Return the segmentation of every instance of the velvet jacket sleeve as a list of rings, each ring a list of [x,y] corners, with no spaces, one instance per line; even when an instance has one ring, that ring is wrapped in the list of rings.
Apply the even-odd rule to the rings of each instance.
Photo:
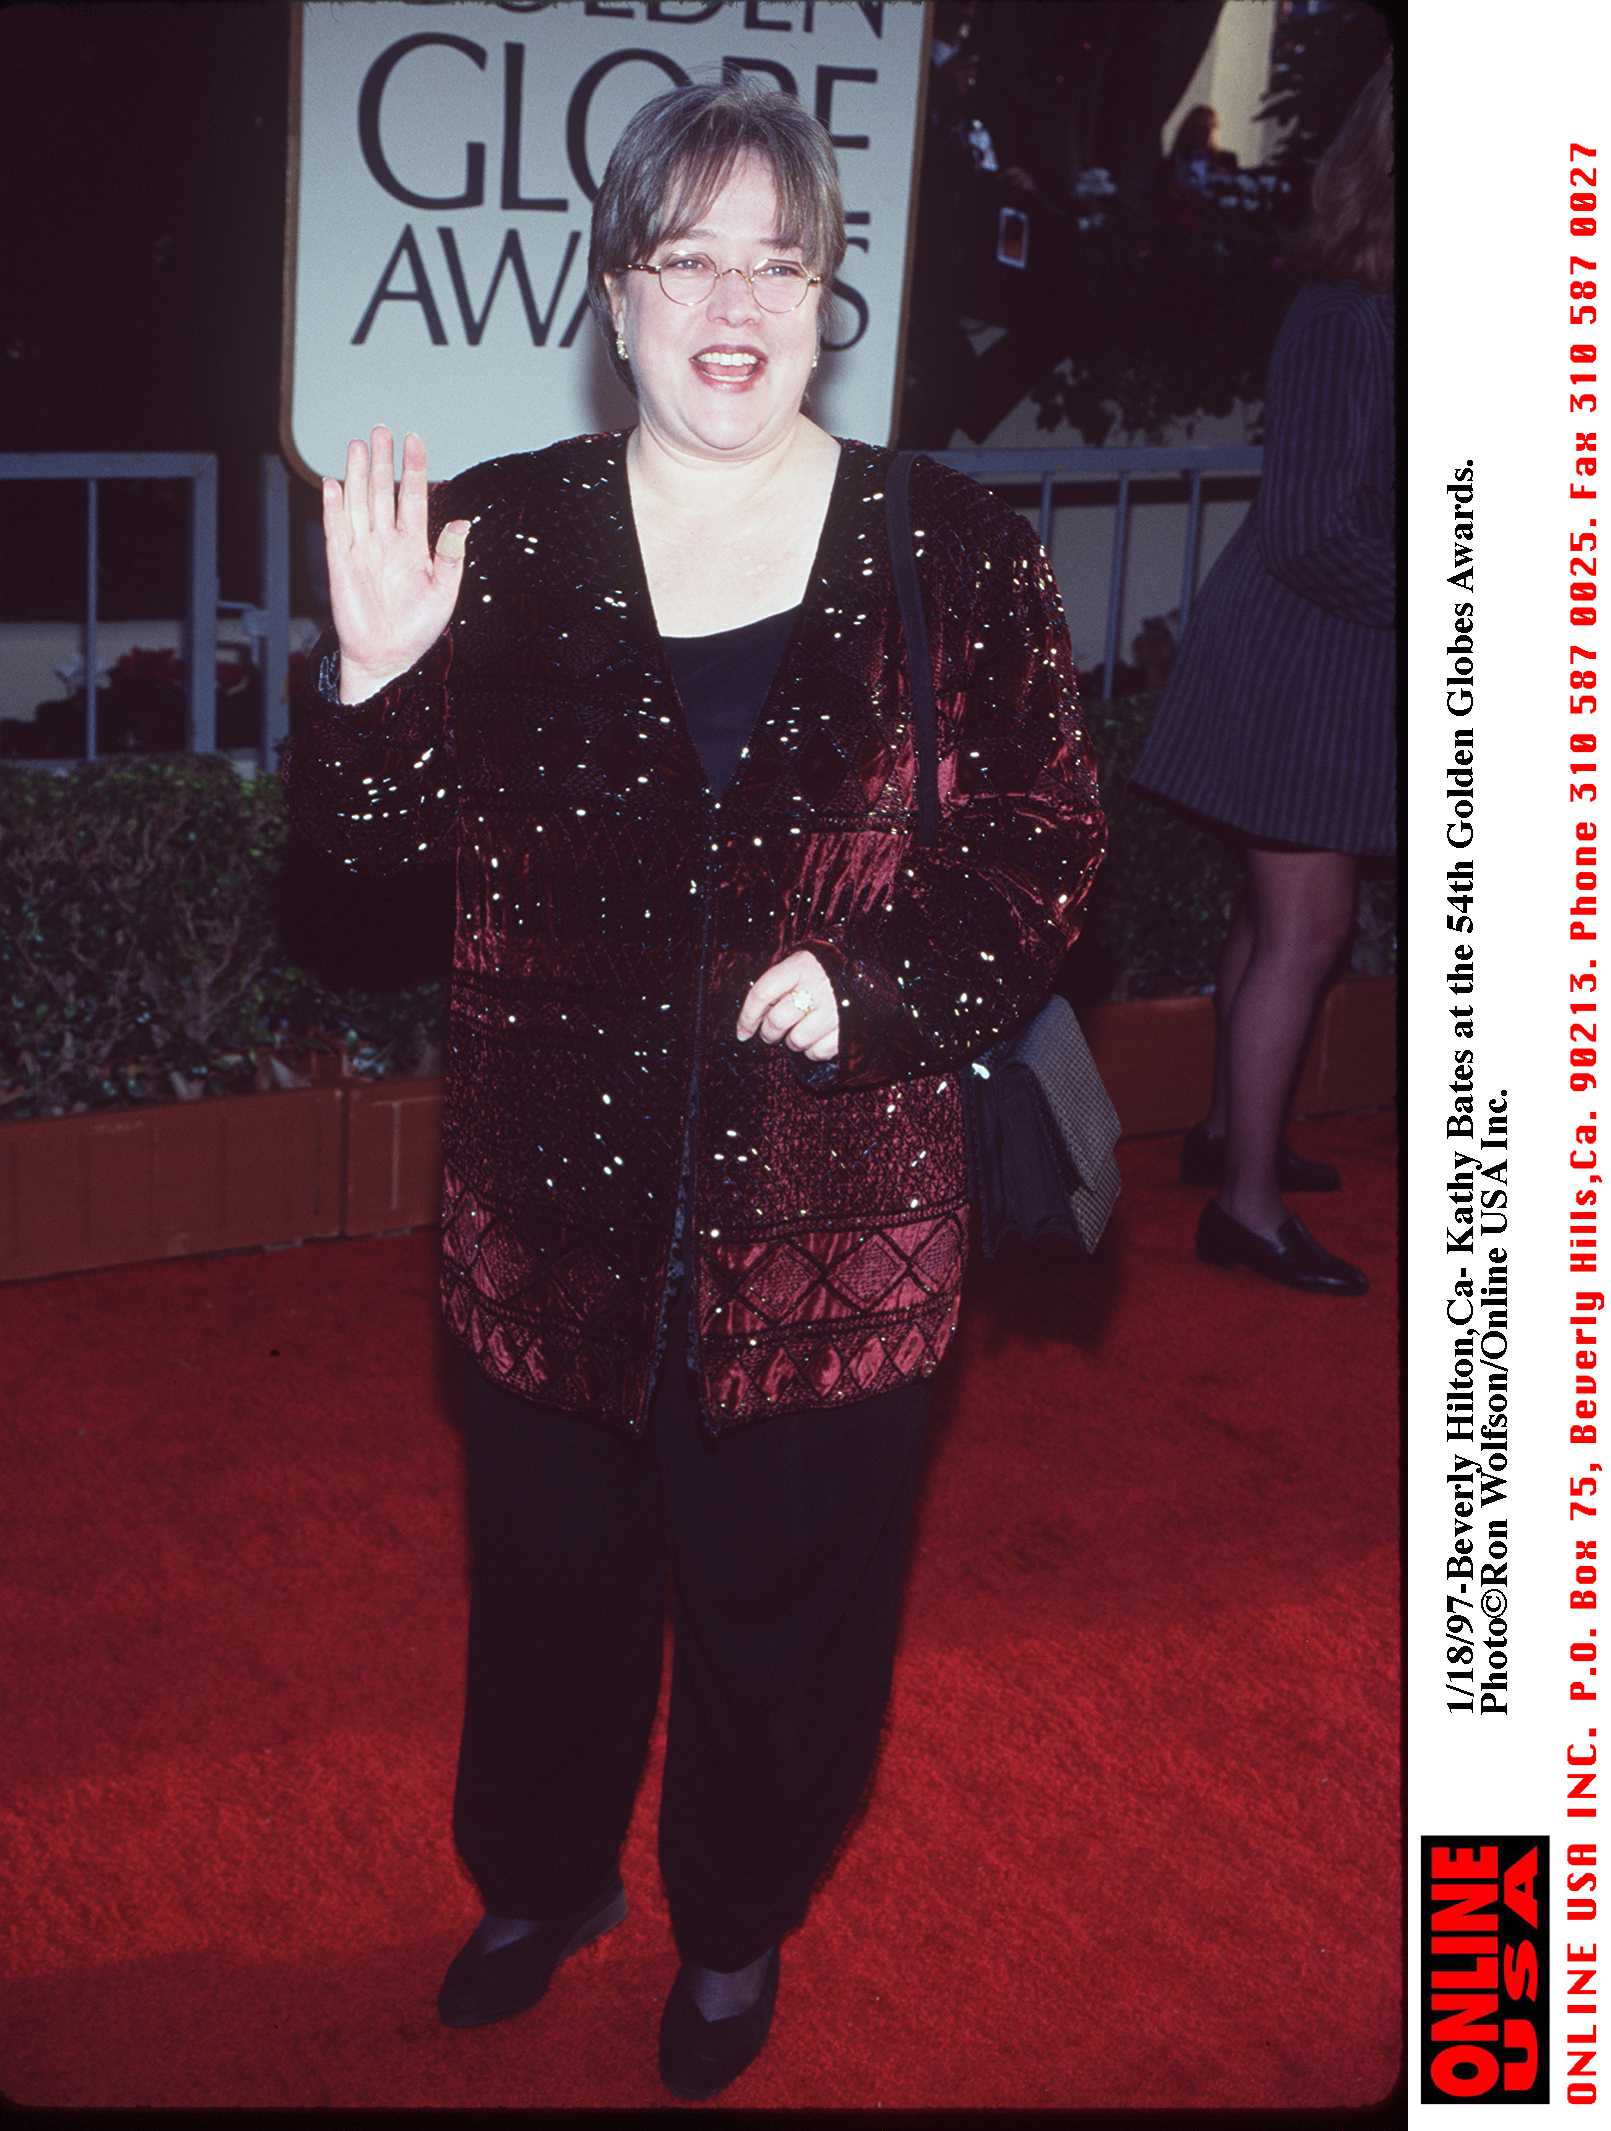
[[[1352,300],[1321,300],[1284,330],[1272,358],[1266,393],[1264,463],[1257,508],[1261,551],[1267,568],[1293,592],[1358,622],[1386,629],[1396,621],[1396,540],[1390,466],[1383,448],[1393,389],[1392,346],[1386,309],[1363,294]]]
[[[294,832],[357,872],[383,871],[447,857],[456,823],[457,792],[449,683],[458,633],[475,612],[478,549],[485,563],[489,531],[475,515],[476,468],[428,488],[428,537],[432,553],[442,526],[455,516],[472,518],[459,600],[448,626],[412,667],[360,703],[344,704],[338,699],[340,651],[333,625],[325,627],[314,646],[292,705],[292,737],[282,755],[281,775]]]
[[[953,778],[947,779],[946,703],[937,690],[942,761],[940,831],[935,844],[907,843],[883,908],[835,933],[796,941],[816,954],[832,978],[839,1009],[839,1049],[834,1059],[815,1061],[784,1047],[799,1080],[819,1093],[960,1066],[1037,1010],[1080,927],[1080,911],[1108,842],[1092,751],[1082,726],[1071,647],[1062,602],[1049,562],[1028,523],[1004,507],[993,518],[984,548],[963,560],[975,588],[965,604],[966,649]]]

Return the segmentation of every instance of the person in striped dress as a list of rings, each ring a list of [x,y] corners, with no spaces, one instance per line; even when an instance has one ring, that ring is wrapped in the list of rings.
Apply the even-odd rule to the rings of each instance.
[[[1202,1209],[1195,1241],[1199,1259],[1316,1292],[1350,1296],[1367,1290],[1366,1273],[1325,1249],[1284,1203],[1283,1192],[1337,1188],[1335,1167],[1303,1158],[1285,1142],[1283,1122],[1318,1001],[1351,933],[1359,856],[1397,849],[1397,718],[1393,128],[1390,58],[1363,89],[1316,170],[1302,260],[1311,273],[1287,312],[1272,354],[1266,388],[1263,480],[1251,509],[1206,579],[1131,782],[1226,833],[1242,851],[1245,881],[1216,972],[1216,1061],[1209,1110],[1185,1139],[1181,1180],[1218,1188]]]

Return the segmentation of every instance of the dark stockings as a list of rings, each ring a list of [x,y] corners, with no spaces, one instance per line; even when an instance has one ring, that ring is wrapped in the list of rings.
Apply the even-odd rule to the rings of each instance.
[[[1204,1122],[1210,1134],[1226,1136],[1225,1181],[1216,1196],[1233,1219],[1273,1240],[1287,1213],[1277,1185],[1276,1164],[1284,1117],[1320,994],[1349,936],[1354,911],[1357,863],[1352,853],[1292,849],[1251,842],[1245,848],[1246,878],[1217,968],[1215,1062],[1211,1103]]]

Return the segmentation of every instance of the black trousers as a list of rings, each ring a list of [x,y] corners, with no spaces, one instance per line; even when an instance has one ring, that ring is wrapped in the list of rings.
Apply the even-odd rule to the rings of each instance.
[[[742,1968],[804,1919],[814,1883],[831,1860],[867,1788],[889,1693],[914,1512],[929,1436],[931,1383],[926,1379],[847,1407],[761,1418],[714,1442],[703,1431],[686,1362],[686,1289],[675,1300],[648,1428],[638,1441],[616,1436],[576,1415],[546,1412],[492,1385],[467,1361],[464,1405],[471,1554],[471,1598],[465,1711],[453,1808],[454,1841],[491,1914],[556,1919],[589,1906],[618,1868],[657,1704],[669,1582],[674,1653],[658,1836],[659,1860],[680,1958],[715,1970]]]

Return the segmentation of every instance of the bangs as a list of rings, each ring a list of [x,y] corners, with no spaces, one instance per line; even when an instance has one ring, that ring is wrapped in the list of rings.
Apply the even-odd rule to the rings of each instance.
[[[811,173],[786,154],[780,159],[771,143],[739,135],[693,143],[679,153],[673,165],[660,212],[645,238],[645,250],[682,238],[700,225],[741,161],[751,154],[771,176],[777,206],[776,227],[770,233],[781,245],[801,250],[815,267],[828,250],[828,217],[823,211]]]

